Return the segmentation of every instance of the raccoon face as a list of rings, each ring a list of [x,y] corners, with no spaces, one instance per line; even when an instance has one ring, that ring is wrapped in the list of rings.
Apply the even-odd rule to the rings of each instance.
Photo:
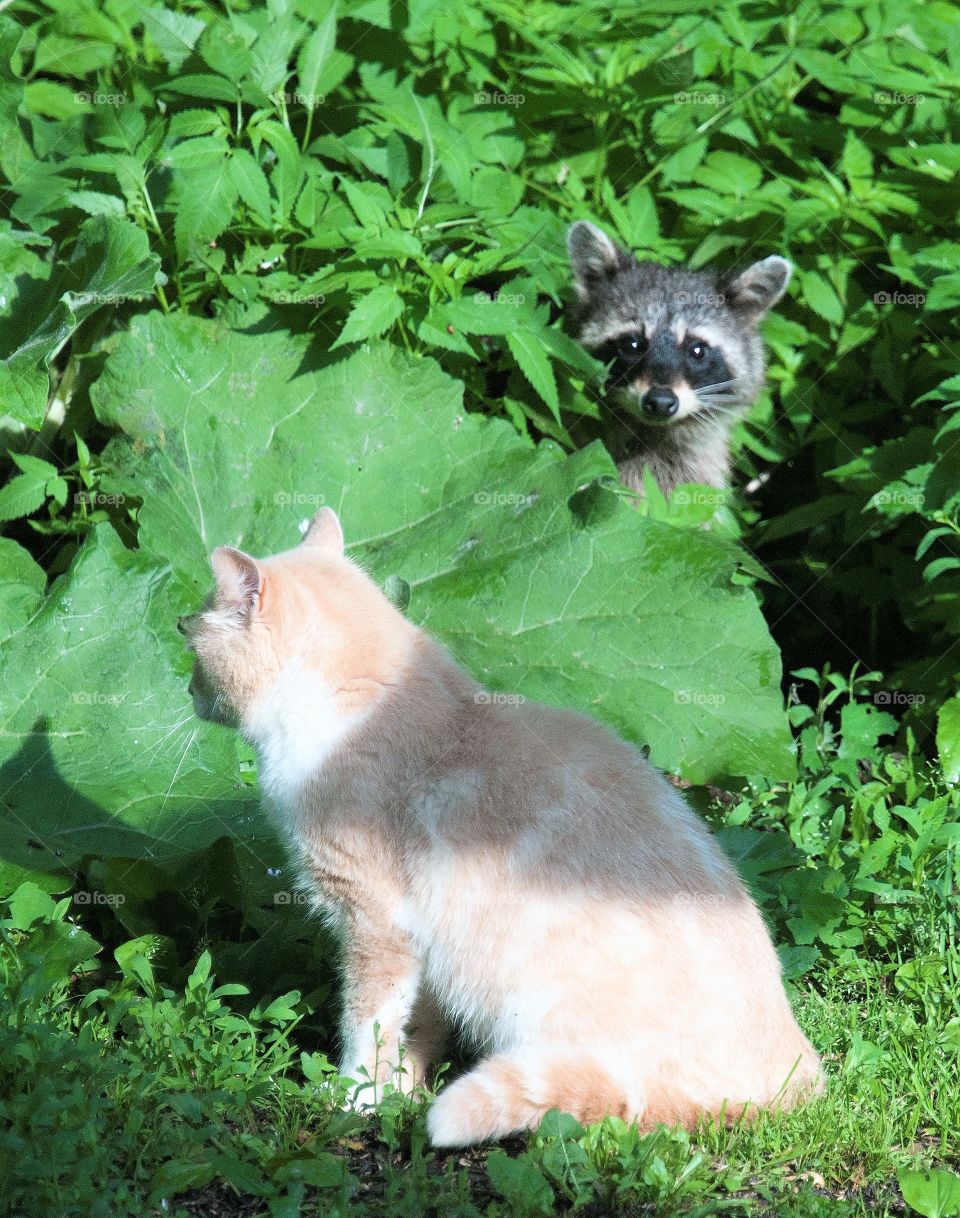
[[[668,427],[696,416],[729,421],[752,403],[762,384],[764,368],[763,346],[756,328],[766,312],[781,298],[790,278],[791,266],[785,259],[773,256],[759,261],[737,276],[720,278],[709,272],[694,272],[637,261],[594,226],[581,220],[570,227],[568,242],[578,301],[578,321],[580,343],[610,367],[608,386],[621,406],[649,426]]]

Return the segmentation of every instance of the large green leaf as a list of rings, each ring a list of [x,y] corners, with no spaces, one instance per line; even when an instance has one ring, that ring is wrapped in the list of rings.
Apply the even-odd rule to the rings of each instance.
[[[4,643],[4,678],[0,702],[0,890],[8,891],[28,875],[71,867],[86,853],[162,860],[231,833],[251,840],[260,831],[256,803],[240,776],[234,735],[194,720],[186,687],[189,666],[174,621],[184,602],[165,565],[151,556],[127,550],[109,525],[95,531],[68,573],[59,578],[37,611],[26,596],[0,603],[9,616],[21,619]],[[1,551],[0,560],[23,571],[23,556]],[[34,578],[21,574],[21,582],[31,586]]]
[[[155,560],[170,563],[188,598],[199,601],[209,586],[209,550],[230,543],[261,554],[288,547],[298,540],[298,524],[325,501],[341,512],[351,550],[381,579],[396,575],[412,587],[410,613],[445,642],[479,678],[495,687],[590,711],[649,748],[655,761],[696,780],[756,772],[782,776],[793,770],[779,689],[780,663],[751,592],[731,582],[738,555],[710,534],[681,531],[640,516],[597,479],[613,478],[613,464],[598,446],[566,458],[556,446],[529,447],[506,423],[463,414],[460,386],[429,360],[408,358],[384,343],[325,369],[304,371],[306,342],[260,323],[255,337],[200,318],[140,316],[110,359],[93,395],[99,418],[126,433],[106,450],[115,492],[141,496],[140,544]]]
[[[150,252],[145,234],[130,222],[112,217],[96,216],[85,221],[70,259],[59,264],[49,280],[18,278],[16,295],[0,319],[0,412],[37,428],[42,421],[47,400],[48,366],[82,321],[99,309],[114,308],[128,300],[151,292],[158,277],[159,257]]]

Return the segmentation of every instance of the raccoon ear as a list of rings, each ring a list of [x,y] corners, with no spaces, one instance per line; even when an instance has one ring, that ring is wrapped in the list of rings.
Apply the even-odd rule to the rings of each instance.
[[[220,546],[212,552],[211,563],[216,581],[218,602],[242,609],[245,613],[251,613],[261,606],[264,582],[263,575],[256,560],[240,550],[227,546]]]
[[[728,306],[744,314],[752,321],[757,321],[782,298],[792,274],[792,265],[785,259],[778,256],[770,256],[755,263],[727,283],[724,294]]]
[[[600,229],[587,221],[577,221],[570,228],[567,235],[567,244],[577,292],[582,298],[589,295],[591,287],[624,267],[629,257]]]
[[[344,539],[342,529],[336,513],[330,507],[323,507],[316,513],[306,529],[301,544],[331,551],[337,554],[342,554],[344,550]]]

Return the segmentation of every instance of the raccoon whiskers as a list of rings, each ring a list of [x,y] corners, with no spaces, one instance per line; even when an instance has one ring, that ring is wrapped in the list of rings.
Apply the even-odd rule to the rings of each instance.
[[[715,392],[730,391],[734,391],[735,382],[732,378],[697,387],[695,391],[698,396],[711,394]]]
[[[738,408],[740,404],[735,400],[729,405],[715,401],[698,399],[699,411],[700,415],[720,415],[729,416],[730,420],[740,418],[741,410]]]

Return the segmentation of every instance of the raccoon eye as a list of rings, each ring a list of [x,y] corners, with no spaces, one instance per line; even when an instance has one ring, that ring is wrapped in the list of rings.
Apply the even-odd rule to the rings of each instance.
[[[701,341],[694,341],[687,346],[687,354],[696,362],[702,361],[705,357],[709,349],[708,344]]]
[[[643,357],[647,349],[647,341],[644,334],[637,332],[621,335],[616,341],[617,352],[621,359],[629,361],[636,361]]]

